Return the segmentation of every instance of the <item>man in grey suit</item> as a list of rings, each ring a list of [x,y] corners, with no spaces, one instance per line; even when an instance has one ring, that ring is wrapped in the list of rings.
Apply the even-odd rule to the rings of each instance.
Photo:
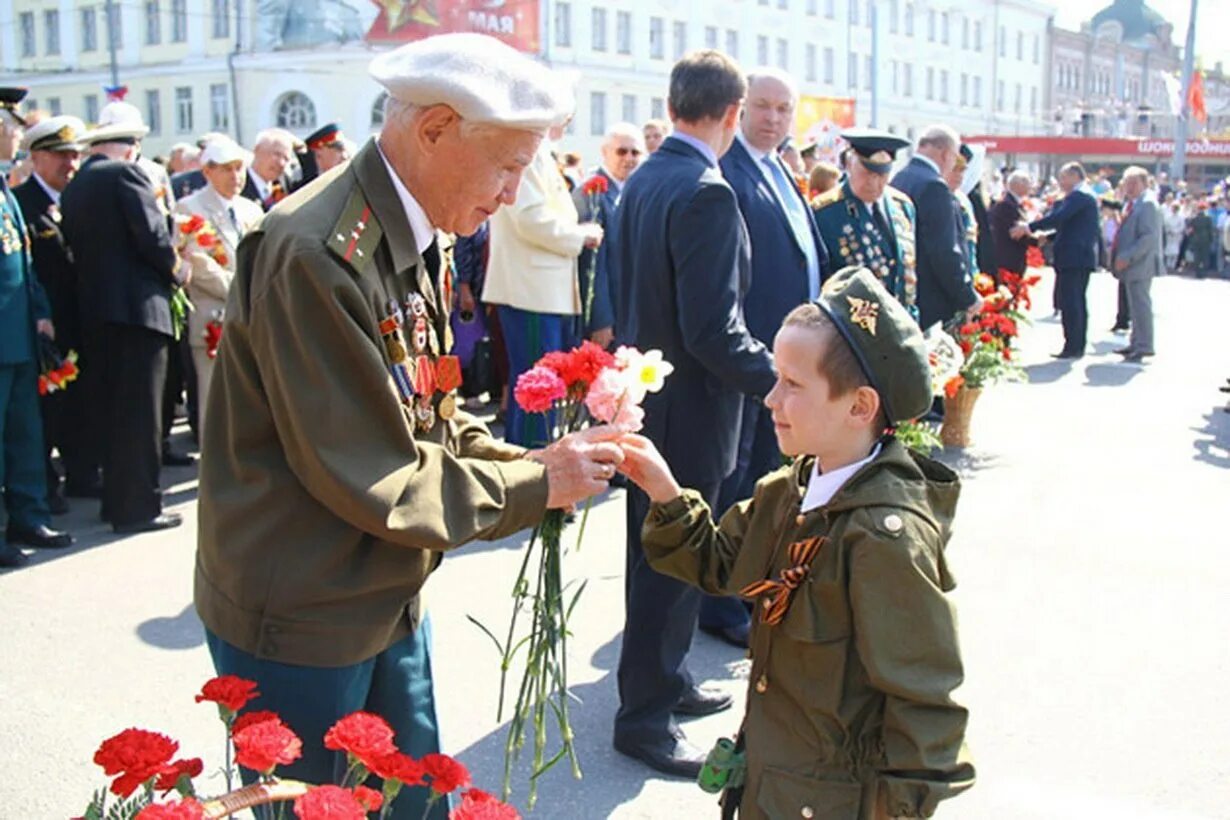
[[[1132,322],[1132,327],[1129,346],[1117,351],[1127,362],[1140,363],[1145,356],[1154,356],[1153,319],[1150,290],[1153,277],[1163,273],[1163,229],[1160,211],[1156,202],[1145,195],[1148,185],[1148,171],[1134,165],[1125,171],[1122,182],[1126,214],[1112,249],[1114,273],[1125,286]]]

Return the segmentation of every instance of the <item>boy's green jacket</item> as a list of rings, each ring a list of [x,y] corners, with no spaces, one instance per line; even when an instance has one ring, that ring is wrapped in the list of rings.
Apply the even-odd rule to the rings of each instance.
[[[790,545],[818,536],[825,539],[777,625],[765,625],[759,616],[781,589],[759,595],[753,616],[752,665],[744,730],[748,772],[740,804],[740,818],[822,818],[855,820],[874,817],[877,801],[888,816],[931,817],[939,801],[973,786],[975,771],[964,740],[968,712],[949,696],[963,680],[955,611],[946,594],[955,585],[943,555],[960,488],[956,475],[945,466],[912,454],[895,439],[887,441],[878,456],[847,481],[827,505],[800,516],[800,506],[815,460],[807,457],[764,478],[751,499],[734,506],[716,526],[705,503],[692,490],[668,503],[654,505],[644,526],[643,546],[654,568],[715,594],[730,595],[764,579],[779,580],[790,565]]]

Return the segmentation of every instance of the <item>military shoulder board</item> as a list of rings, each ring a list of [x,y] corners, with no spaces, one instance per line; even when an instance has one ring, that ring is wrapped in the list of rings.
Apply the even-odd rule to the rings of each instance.
[[[382,230],[361,190],[356,187],[352,192],[337,222],[330,231],[326,244],[330,251],[342,261],[356,271],[366,266],[371,259],[382,237]]]

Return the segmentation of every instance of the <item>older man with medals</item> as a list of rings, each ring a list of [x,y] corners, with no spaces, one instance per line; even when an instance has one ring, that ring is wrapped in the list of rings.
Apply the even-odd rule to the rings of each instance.
[[[887,184],[896,152],[909,145],[908,141],[887,132],[870,129],[850,129],[840,135],[849,145],[845,158],[846,176],[842,184],[815,198],[812,203],[817,224],[835,269],[851,265],[868,267],[917,320],[917,281],[915,267],[915,211],[911,198]]]
[[[473,540],[501,538],[538,523],[547,508],[565,508],[605,489],[623,455],[617,445],[586,432],[532,452],[492,439],[487,429],[455,407],[461,368],[449,356],[446,250],[438,231],[469,235],[492,213],[511,201],[548,128],[562,119],[564,88],[552,71],[494,39],[474,34],[449,34],[420,40],[376,57],[370,72],[389,92],[384,129],[346,166],[279,203],[241,242],[204,427],[195,601],[217,671],[256,680],[260,695],[251,708],[276,710],[304,741],[302,758],[278,774],[315,783],[331,782],[346,760],[320,743],[332,723],[357,709],[382,714],[393,726],[401,750],[416,757],[439,750],[431,667],[430,621],[422,611],[420,591],[444,553]],[[447,800],[427,805],[429,790],[413,787],[393,804],[393,818],[448,817]]]

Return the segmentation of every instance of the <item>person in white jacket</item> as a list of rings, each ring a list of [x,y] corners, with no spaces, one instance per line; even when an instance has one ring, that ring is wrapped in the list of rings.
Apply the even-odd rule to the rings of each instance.
[[[209,383],[213,370],[216,338],[210,338],[210,322],[216,322],[219,330],[231,282],[234,275],[237,249],[240,239],[260,221],[264,211],[254,202],[239,195],[246,178],[248,155],[244,149],[229,139],[218,139],[207,144],[201,155],[202,171],[208,185],[176,203],[176,241],[181,244],[183,257],[191,264],[192,273],[186,290],[194,308],[190,314],[187,331],[198,383],[198,428],[203,436]]]
[[[566,349],[575,343],[575,324],[581,308],[577,271],[578,256],[584,248],[597,248],[603,237],[602,227],[595,223],[581,223],[562,174],[551,153],[551,144],[563,136],[564,124],[553,128],[523,175],[514,204],[504,206],[491,216],[488,266],[482,300],[497,307],[508,353],[510,388],[515,386],[518,377],[549,351]],[[548,443],[548,422],[545,416],[526,414],[510,399],[505,424],[506,441],[530,448]]]

